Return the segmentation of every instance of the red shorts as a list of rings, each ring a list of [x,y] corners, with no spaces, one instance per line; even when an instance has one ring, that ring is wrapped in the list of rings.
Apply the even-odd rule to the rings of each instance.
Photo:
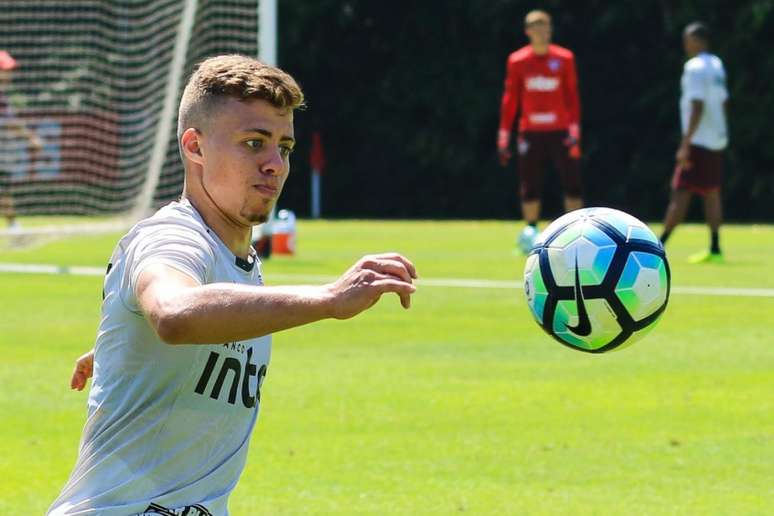
[[[691,145],[689,152],[689,166],[685,167],[678,165],[675,169],[672,181],[672,188],[676,190],[686,190],[703,195],[721,187],[724,164],[724,158],[723,151],[714,151],[701,146]]]
[[[581,197],[582,193],[579,160],[569,156],[569,148],[566,143],[568,136],[567,131],[522,132],[517,140],[518,163],[518,170],[520,178],[520,193],[522,200],[527,201],[540,200],[542,193],[543,170],[547,161],[551,161],[559,173],[564,195],[570,197]]]

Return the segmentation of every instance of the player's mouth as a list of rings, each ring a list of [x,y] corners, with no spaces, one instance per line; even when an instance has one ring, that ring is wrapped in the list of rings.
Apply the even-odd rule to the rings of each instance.
[[[266,196],[272,197],[276,197],[279,193],[279,189],[275,186],[264,184],[257,184],[252,187],[261,193]]]

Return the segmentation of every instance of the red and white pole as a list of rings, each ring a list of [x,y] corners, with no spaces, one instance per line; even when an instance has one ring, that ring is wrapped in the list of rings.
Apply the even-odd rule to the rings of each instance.
[[[311,217],[316,219],[321,217],[321,184],[322,174],[325,164],[325,160],[319,131],[315,131],[312,136],[312,143],[310,156],[311,174]]]

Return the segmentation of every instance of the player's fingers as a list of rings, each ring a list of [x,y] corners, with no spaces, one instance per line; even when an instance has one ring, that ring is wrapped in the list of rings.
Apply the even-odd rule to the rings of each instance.
[[[86,376],[76,369],[73,373],[70,384],[71,388],[72,389],[80,391],[84,388],[86,380]]]
[[[382,259],[374,259],[368,262],[365,267],[381,274],[391,275],[399,278],[407,282],[412,282],[412,276],[411,272],[404,262],[394,259],[380,258]]]
[[[409,274],[411,278],[417,278],[417,271],[415,265],[409,259],[402,255],[398,253],[391,252],[389,253],[385,253],[373,256],[374,258],[399,262],[405,267]]]
[[[408,294],[402,294],[398,293],[401,303],[402,307],[405,309],[409,309],[411,305],[411,296]]]
[[[401,303],[404,308],[409,308],[411,303],[411,295],[416,291],[416,287],[412,284],[393,278],[389,278],[385,279],[380,279],[373,282],[373,285],[379,289],[380,295],[384,293],[394,292],[400,297]]]

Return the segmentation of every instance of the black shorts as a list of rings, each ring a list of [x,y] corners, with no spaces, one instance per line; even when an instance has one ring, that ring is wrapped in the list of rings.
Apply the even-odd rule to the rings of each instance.
[[[568,134],[567,130],[557,131],[525,132],[520,134],[517,141],[518,163],[518,171],[520,179],[520,193],[522,200],[527,201],[539,200],[542,194],[544,169],[549,161],[553,164],[559,174],[565,197],[582,197],[582,188],[580,174],[580,160],[569,156],[570,149],[567,144]]]
[[[701,146],[691,145],[689,152],[689,165],[684,167],[677,164],[672,181],[672,187],[676,190],[686,190],[703,195],[721,188],[724,164],[723,151],[711,150]]]

